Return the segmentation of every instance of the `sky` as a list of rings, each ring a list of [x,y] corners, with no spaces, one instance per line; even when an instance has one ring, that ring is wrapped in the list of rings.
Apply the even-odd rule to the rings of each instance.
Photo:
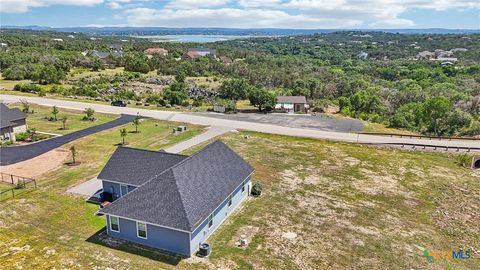
[[[303,29],[333,29],[352,28],[356,29],[383,28],[421,28],[480,29],[480,0],[313,0],[179,0],[175,1],[123,0],[0,0],[0,25],[33,25],[57,27],[99,26],[127,26],[140,27],[144,26],[167,27],[212,27],[235,28],[280,28]]]

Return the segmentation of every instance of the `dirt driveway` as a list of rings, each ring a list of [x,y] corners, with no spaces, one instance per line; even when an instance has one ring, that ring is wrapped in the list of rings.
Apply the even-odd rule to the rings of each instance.
[[[4,166],[0,166],[0,170],[2,173],[11,174],[19,176],[37,179],[42,175],[47,172],[55,169],[61,167],[70,155],[70,153],[68,150],[59,148],[47,152],[41,155],[28,160],[9,165]]]
[[[252,122],[259,123],[264,123],[287,127],[304,128],[328,131],[347,132],[359,132],[363,130],[363,123],[357,119],[339,118],[321,114],[315,116],[311,115],[286,114],[274,113],[269,114],[259,113],[244,113],[230,114],[208,113],[195,113],[198,115],[214,118]]]

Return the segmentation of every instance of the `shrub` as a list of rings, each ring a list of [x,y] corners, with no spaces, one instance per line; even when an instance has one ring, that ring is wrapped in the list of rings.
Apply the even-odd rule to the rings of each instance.
[[[28,137],[29,136],[27,132],[24,132],[20,133],[16,133],[15,136],[17,141],[25,141]]]
[[[41,91],[41,87],[39,85],[35,84],[19,83],[14,86],[14,90],[16,91],[25,92],[34,92],[36,93]]]
[[[461,154],[456,156],[456,160],[459,165],[468,168],[470,168],[472,160],[472,157],[470,155],[466,154]]]
[[[261,195],[262,189],[262,185],[258,182],[256,182],[252,187],[251,193],[253,196],[257,196]]]

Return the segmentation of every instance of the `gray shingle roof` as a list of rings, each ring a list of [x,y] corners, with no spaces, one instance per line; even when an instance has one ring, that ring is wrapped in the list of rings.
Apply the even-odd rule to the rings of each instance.
[[[138,186],[153,178],[186,158],[188,156],[168,153],[163,151],[161,152],[138,149],[123,147],[118,147],[98,176],[99,179],[123,183],[135,186]]]
[[[278,96],[277,98],[277,102],[280,103],[291,103],[298,104],[296,103],[306,104],[306,97],[304,96]]]
[[[20,109],[16,108],[10,108],[6,105],[4,103],[0,103],[0,128],[17,125],[16,124],[12,122],[17,120],[24,119],[26,118],[26,114],[21,111]]]
[[[192,232],[204,220],[255,170],[238,155],[222,142],[215,141],[198,152],[180,162],[138,188],[117,200],[107,207],[100,210],[99,213],[109,214]]]

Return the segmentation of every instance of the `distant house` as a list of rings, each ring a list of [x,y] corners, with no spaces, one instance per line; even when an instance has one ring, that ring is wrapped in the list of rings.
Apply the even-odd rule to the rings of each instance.
[[[216,51],[215,49],[203,48],[190,48],[182,55],[182,59],[195,59],[203,56],[207,56],[209,55],[215,58],[216,58]]]
[[[91,56],[97,58],[106,62],[108,59],[109,58],[118,58],[123,57],[123,52],[111,52],[99,51],[93,50]]]
[[[115,52],[121,52],[123,49],[121,44],[108,44],[108,47],[110,51]]]
[[[305,96],[278,96],[277,99],[277,104],[275,105],[275,109],[285,110],[289,112],[300,112],[304,111],[307,106],[305,105],[307,104]]]
[[[110,197],[113,202],[100,209],[98,213],[106,215],[107,231],[108,236],[119,238],[140,244],[188,256],[193,255],[199,247],[241,203],[250,193],[253,168],[237,154],[222,142],[216,141],[190,156],[122,147],[116,150],[98,177],[103,182],[104,198]]]
[[[149,48],[145,50],[144,49],[144,53],[151,56],[155,54],[161,55],[164,56],[168,55],[168,50],[163,48]]]
[[[362,51],[358,53],[357,56],[358,59],[364,60],[368,59],[368,53],[363,51]]]
[[[21,111],[17,108],[11,109],[3,103],[0,103],[0,140],[4,141],[9,140],[15,141],[15,134],[18,133],[24,132],[27,130],[26,121],[26,114]]]
[[[416,56],[417,59],[431,59],[436,57],[435,53],[428,51],[421,51],[423,52],[419,52]]]
[[[51,40],[59,42],[63,42],[63,39],[59,38],[54,38]]]

